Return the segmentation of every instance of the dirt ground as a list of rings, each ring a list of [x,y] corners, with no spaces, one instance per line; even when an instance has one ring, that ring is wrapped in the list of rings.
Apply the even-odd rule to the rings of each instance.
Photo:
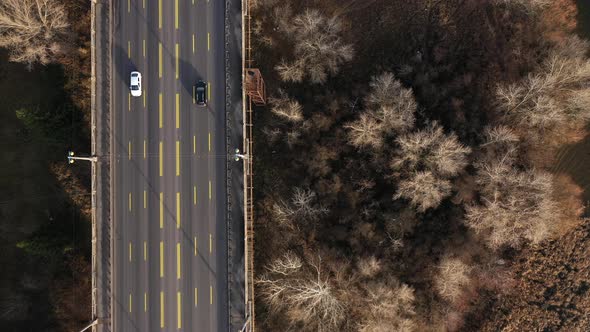
[[[558,238],[544,243],[536,248],[525,249],[516,256],[513,263],[513,277],[515,285],[511,293],[505,295],[489,305],[480,315],[485,318],[480,327],[470,325],[465,330],[477,330],[486,332],[499,331],[542,331],[549,332],[556,331],[579,332],[590,331],[590,220],[586,220],[573,230]],[[472,323],[477,320],[472,316]]]

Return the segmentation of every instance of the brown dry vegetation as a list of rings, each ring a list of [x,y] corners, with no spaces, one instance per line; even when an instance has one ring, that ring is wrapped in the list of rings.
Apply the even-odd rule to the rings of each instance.
[[[254,10],[255,61],[264,74],[271,98],[270,110],[255,109],[255,145],[257,316],[259,329],[265,331],[454,331],[497,330],[506,325],[483,319],[490,310],[499,314],[519,308],[498,298],[527,299],[520,284],[533,282],[517,272],[534,258],[533,252],[554,243],[581,224],[580,189],[563,175],[550,173],[556,150],[580,132],[590,117],[588,42],[572,35],[572,2],[563,1],[563,8],[544,0],[354,1],[293,1],[259,0]],[[342,48],[345,56],[335,57],[332,51]],[[312,31],[313,38],[301,38]]]
[[[23,184],[28,179],[35,183],[25,191],[30,196],[23,199],[42,198],[36,203],[28,202],[31,216],[13,222],[27,222],[29,228],[24,231],[11,229],[12,205],[23,204],[18,194],[4,203],[2,227],[13,235],[10,241],[18,241],[16,252],[10,259],[28,262],[22,266],[12,260],[8,266],[19,266],[9,276],[28,275],[27,266],[33,264],[46,272],[35,274],[31,281],[7,280],[2,285],[24,284],[11,290],[9,299],[1,302],[2,313],[0,320],[7,331],[20,330],[74,331],[87,324],[90,317],[90,286],[89,245],[90,192],[89,167],[83,164],[68,167],[63,158],[67,150],[89,151],[90,89],[90,2],[85,0],[0,0],[0,47],[8,49],[10,61],[22,63],[44,79],[51,81],[51,87],[33,85],[33,89],[44,89],[48,91],[34,91],[29,101],[24,96],[14,100],[5,95],[8,105],[5,110],[13,114],[2,114],[3,119],[15,120],[19,136],[16,146],[26,150],[42,149],[33,162],[43,165],[37,174],[22,174]],[[9,70],[3,73],[8,80],[17,80],[21,67],[6,66]],[[7,162],[8,168],[18,164],[19,158]],[[46,194],[45,182],[50,183],[54,187]],[[16,195],[7,186],[5,194]],[[45,216],[38,215],[39,210],[45,211]]]

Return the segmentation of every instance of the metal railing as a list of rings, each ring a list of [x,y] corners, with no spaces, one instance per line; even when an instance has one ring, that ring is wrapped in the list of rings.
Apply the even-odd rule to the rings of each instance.
[[[244,231],[245,257],[245,290],[246,322],[243,330],[252,332],[255,331],[254,292],[254,245],[254,224],[253,191],[253,136],[252,129],[253,125],[252,120],[252,103],[246,92],[245,81],[246,69],[251,67],[252,63],[251,52],[251,20],[250,11],[253,0],[242,0],[242,20],[243,24],[242,35],[242,89],[243,111],[243,146],[246,157],[243,164],[244,176],[244,219],[245,227]]]

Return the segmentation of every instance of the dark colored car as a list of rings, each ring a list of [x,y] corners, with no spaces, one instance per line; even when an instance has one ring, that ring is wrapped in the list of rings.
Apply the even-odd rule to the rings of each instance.
[[[207,84],[204,82],[200,80],[201,81],[198,81],[195,87],[195,94],[196,104],[200,106],[206,106],[207,104]]]

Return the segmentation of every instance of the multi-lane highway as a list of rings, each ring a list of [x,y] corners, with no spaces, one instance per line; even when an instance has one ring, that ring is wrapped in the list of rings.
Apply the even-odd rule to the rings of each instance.
[[[224,4],[222,0],[114,0],[111,5],[113,13],[111,135],[112,207],[113,215],[112,250],[111,321],[112,331],[228,331],[227,288],[226,188],[225,102],[224,43]],[[199,79],[208,83],[208,106],[199,108],[193,101],[194,85]],[[131,97],[129,87],[130,73],[134,69],[143,75],[142,97]]]

